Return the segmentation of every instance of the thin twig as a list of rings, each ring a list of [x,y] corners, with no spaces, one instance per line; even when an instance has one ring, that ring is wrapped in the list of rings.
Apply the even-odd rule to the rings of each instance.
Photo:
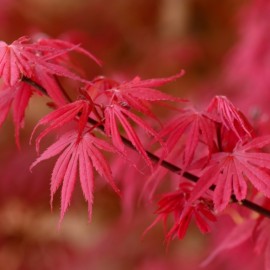
[[[24,76],[23,76],[21,80],[26,83],[30,85],[38,90],[43,94],[48,96],[48,94],[45,88],[35,82],[29,78],[28,78]]]

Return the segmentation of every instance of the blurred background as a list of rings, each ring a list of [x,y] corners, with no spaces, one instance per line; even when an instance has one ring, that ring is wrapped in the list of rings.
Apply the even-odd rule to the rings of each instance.
[[[114,78],[130,79],[138,75],[143,79],[170,76],[177,73],[181,69],[185,69],[187,75],[162,89],[168,93],[181,97],[190,98],[198,108],[202,108],[216,94],[229,96],[246,113],[255,119],[260,115],[263,129],[267,129],[268,117],[269,67],[269,4],[265,1],[168,0],[64,0],[0,0],[0,39],[9,43],[18,38],[25,35],[29,36],[43,34],[81,44],[103,61],[103,67],[98,67],[82,57],[77,59],[89,79],[102,75]],[[209,236],[201,235],[195,227],[190,229],[185,239],[181,241],[173,240],[167,252],[164,243],[164,233],[160,223],[142,239],[143,232],[154,220],[155,204],[138,204],[137,199],[140,188],[132,195],[132,205],[127,207],[120,200],[102,181],[96,187],[93,220],[89,225],[87,214],[87,207],[79,188],[75,191],[70,208],[65,217],[60,229],[58,229],[59,209],[59,193],[51,212],[49,201],[50,178],[53,162],[44,162],[30,173],[28,168],[36,156],[33,145],[29,145],[29,137],[36,122],[48,111],[44,98],[34,97],[27,111],[25,127],[21,133],[22,150],[18,150],[15,145],[11,117],[1,129],[0,142],[1,151],[0,158],[0,269],[14,270],[55,269],[102,269],[120,270],[125,269],[148,270],[183,269],[188,270],[199,269],[199,264],[210,253],[215,241]],[[223,258],[218,259],[206,269],[234,269],[226,258],[234,256],[240,266],[250,254],[238,252],[225,254]],[[213,234],[216,238],[221,230],[226,234],[225,225],[232,221],[224,218]],[[257,269],[251,264],[245,269]],[[267,41],[268,46],[262,46]]]

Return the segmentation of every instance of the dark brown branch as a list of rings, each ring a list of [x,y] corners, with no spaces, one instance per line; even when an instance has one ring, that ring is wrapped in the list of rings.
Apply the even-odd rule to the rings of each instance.
[[[267,209],[251,201],[245,199],[241,201],[237,201],[237,200],[233,194],[231,197],[231,201],[234,203],[239,203],[239,204],[264,216],[270,218],[270,211]],[[160,162],[160,165],[172,172],[178,174],[182,173],[182,169],[175,165],[169,162],[164,160],[160,161],[160,158],[154,154],[148,151],[146,151],[146,152],[148,156],[152,161],[156,163]],[[34,87],[38,90],[42,92],[43,94],[48,95],[46,89],[41,86],[27,77],[23,77],[22,80],[23,81]],[[182,176],[193,182],[197,182],[200,178],[188,172],[183,172]],[[129,140],[123,136],[121,136],[121,138],[124,144],[128,147],[136,151],[136,149],[130,140]],[[97,121],[91,118],[90,117],[87,121],[93,125],[97,125],[98,123]],[[104,132],[104,126],[100,125],[96,127],[103,132]],[[214,186],[209,189],[214,190]],[[67,99],[70,100],[70,98]]]
[[[26,83],[30,85],[35,88],[43,94],[48,96],[48,94],[45,88],[35,82],[29,78],[28,78],[24,76],[23,76],[21,80]]]

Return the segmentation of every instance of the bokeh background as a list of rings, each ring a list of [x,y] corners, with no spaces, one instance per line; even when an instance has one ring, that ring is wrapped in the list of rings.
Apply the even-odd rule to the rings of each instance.
[[[85,71],[88,78],[103,75],[115,78],[130,79],[138,75],[143,78],[165,77],[175,74],[181,69],[185,69],[186,73],[184,77],[162,89],[168,93],[192,100],[197,107],[201,108],[208,103],[214,94],[227,95],[246,113],[252,117],[263,115],[263,122],[268,123],[267,82],[268,73],[262,74],[269,65],[269,59],[260,72],[254,68],[253,56],[254,46],[269,34],[269,6],[266,10],[267,1],[215,0],[116,0],[112,1],[98,0],[0,0],[0,40],[11,42],[21,36],[44,35],[81,44],[103,61],[103,67],[98,67],[82,57],[78,57],[77,62]],[[212,236],[202,235],[192,226],[183,241],[174,240],[167,251],[164,242],[162,225],[155,226],[142,240],[143,231],[153,222],[155,205],[135,203],[129,207],[125,206],[115,194],[102,182],[96,186],[93,221],[89,224],[86,204],[79,188],[75,191],[70,208],[64,219],[60,229],[58,229],[59,212],[59,193],[51,211],[49,201],[50,175],[53,162],[45,162],[29,173],[29,167],[36,156],[33,145],[29,145],[29,138],[32,129],[38,120],[49,111],[44,98],[34,97],[27,111],[25,127],[21,133],[22,150],[18,150],[15,146],[11,116],[1,129],[0,136],[0,269],[15,270],[86,269],[101,270],[105,269],[116,270],[128,269],[145,270],[182,269],[189,270],[200,269],[199,264],[211,252],[212,247],[231,225],[232,221],[226,217],[222,218]],[[214,260],[216,261],[205,269],[236,269],[250,256],[249,249],[245,254],[236,250]],[[263,48],[258,58],[264,58],[270,46]],[[252,36],[253,43],[247,39],[247,32]],[[257,90],[257,80],[264,81]],[[227,258],[234,258],[234,268]],[[251,263],[246,269],[257,269]],[[250,71],[254,76],[245,77]],[[262,98],[258,91],[265,94]],[[266,124],[261,128],[268,129]]]

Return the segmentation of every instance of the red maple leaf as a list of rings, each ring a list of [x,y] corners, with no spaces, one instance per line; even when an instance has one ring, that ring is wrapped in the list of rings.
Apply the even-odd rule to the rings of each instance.
[[[117,123],[119,121],[125,132],[129,140],[149,166],[152,167],[152,163],[148,156],[141,140],[132,126],[128,120],[131,120],[143,129],[147,133],[154,137],[156,141],[159,141],[162,145],[162,143],[157,132],[153,129],[144,121],[139,117],[121,106],[114,104],[116,105],[107,106],[104,111],[105,121],[104,125],[105,129],[105,133],[112,138],[112,142],[117,149],[122,152],[125,152],[125,146],[122,139],[121,135],[120,135]]]
[[[205,117],[203,113],[198,112],[194,109],[187,109],[180,112],[176,118],[169,122],[160,133],[161,138],[166,137],[166,141],[169,151],[173,149],[179,141],[180,139],[184,137],[184,141],[183,166],[186,167],[190,165],[193,161],[194,155],[199,143],[203,143],[208,149],[209,157],[214,149],[216,129],[214,124],[212,121]]]
[[[232,130],[238,138],[239,140],[243,140],[247,136],[253,138],[253,129],[251,125],[246,118],[243,113],[230,102],[226,96],[215,96],[210,103],[207,109],[206,115],[211,119],[215,121],[223,124],[228,130]]]
[[[56,77],[46,72],[44,72],[43,68],[40,66],[35,66],[35,69],[34,74],[31,79],[33,81],[44,88],[49,96],[57,106],[62,106],[68,103],[67,97],[63,94],[63,90],[60,85]]]
[[[28,105],[30,99],[32,95],[35,90],[27,84],[23,82],[19,82],[12,86],[3,86],[0,95],[0,127],[1,127],[7,116],[12,104],[13,117],[13,121],[15,126],[15,137],[16,143],[18,147],[20,146],[19,139],[19,134],[20,128],[24,127],[24,119],[25,111]]]
[[[167,78],[158,78],[145,80],[141,80],[140,77],[135,77],[133,80],[119,84],[118,86],[107,90],[107,94],[108,93],[113,96],[120,101],[124,101],[128,103],[131,107],[140,111],[143,111],[143,107],[141,107],[140,102],[144,100],[145,101],[167,101],[165,100],[172,101],[183,101],[182,99],[171,96],[167,94],[161,92],[152,88],[161,86],[165,84],[173,81],[183,76],[185,71],[181,70],[178,74]]]
[[[100,78],[94,82],[89,91],[98,91],[96,98],[101,98],[107,97],[107,101],[103,103],[105,107],[106,106],[114,104],[118,104],[124,107],[136,110],[143,113],[148,116],[155,117],[151,111],[150,106],[150,102],[165,101],[173,101],[175,102],[184,101],[184,100],[161,92],[152,88],[161,86],[165,84],[173,81],[183,76],[185,71],[181,70],[178,74],[167,78],[159,78],[146,80],[142,80],[138,77],[136,77],[130,81],[119,83],[115,81],[109,80],[105,78]]]
[[[0,40],[0,78],[1,76],[7,85],[14,85],[24,76],[30,78],[36,73],[35,67],[39,67],[39,69],[46,73],[70,78],[76,80],[87,82],[71,71],[63,66],[63,56],[72,51],[77,51],[85,55],[98,63],[100,62],[91,54],[77,45],[71,44],[71,43],[53,39],[53,40],[48,39],[45,43],[45,39],[39,42],[33,43],[28,37],[22,37],[10,44],[10,45]]]
[[[167,218],[172,214],[174,218],[174,224],[168,232],[167,231],[166,238],[167,242],[173,240],[176,236],[180,239],[183,239],[186,233],[192,218],[194,217],[196,224],[202,233],[206,233],[210,231],[209,222],[213,222],[217,220],[212,211],[212,204],[210,199],[203,197],[190,204],[188,201],[191,192],[194,186],[194,184],[190,182],[184,182],[179,185],[179,190],[175,192],[164,194],[160,201],[158,203],[159,207],[155,212],[158,216],[154,222],[146,229],[145,233],[149,231],[158,221],[163,221],[166,228]]]
[[[60,154],[52,172],[51,185],[51,202],[52,204],[53,196],[62,183],[61,202],[61,209],[60,222],[62,221],[65,213],[70,203],[70,202],[78,171],[83,194],[88,204],[89,219],[91,220],[93,199],[94,181],[94,168],[98,173],[98,174],[105,178],[108,182],[118,194],[120,193],[113,180],[111,170],[106,160],[99,150],[103,150],[111,152],[115,152],[114,148],[106,142],[96,137],[88,132],[83,134],[78,141],[78,135],[76,131],[71,131],[62,136],[46,150],[42,154],[31,166],[31,169],[40,162],[51,158]]]
[[[195,201],[210,188],[211,184],[216,186],[214,192],[213,199],[215,207],[218,211],[222,211],[228,204],[233,193],[238,201],[240,201],[246,198],[247,192],[247,180],[249,180],[254,187],[268,197],[270,197],[270,176],[266,169],[270,169],[270,154],[258,150],[262,148],[270,143],[270,136],[265,136],[256,138],[247,143],[240,142],[237,144],[232,152],[222,152],[213,154],[209,165],[205,168],[190,197],[189,202]]]
[[[100,104],[104,107],[104,125],[106,134],[112,138],[112,142],[122,153],[125,149],[124,143],[119,131],[118,122],[122,126],[128,138],[139,153],[151,168],[152,164],[145,150],[141,139],[135,131],[130,121],[134,123],[147,133],[154,137],[155,141],[162,143],[158,134],[141,116],[136,115],[134,111],[142,113],[146,116],[156,119],[150,108],[150,102],[163,101],[183,101],[183,100],[161,92],[152,87],[158,87],[177,79],[183,75],[184,71],[182,70],[176,75],[166,78],[143,80],[137,77],[130,81],[121,83],[104,78],[97,78],[89,88],[88,90],[93,96],[94,101]]]
[[[32,68],[37,58],[33,52],[33,48],[31,44],[29,44],[30,39],[26,37],[22,37],[12,43],[9,45],[3,41],[0,41],[0,77],[2,77],[4,81],[7,85],[13,85],[21,78],[22,74],[30,78],[32,74]]]
[[[64,52],[68,50],[71,51],[75,51],[82,54],[90,59],[91,59],[99,65],[101,65],[101,61],[91,53],[88,51],[84,49],[78,44],[76,45],[70,42],[58,39],[47,38],[43,37],[44,38],[40,38],[37,40],[37,44],[41,45],[42,47],[46,47],[48,48],[47,52],[45,51],[47,58],[55,58],[56,54],[58,54],[58,56],[61,56],[60,60],[66,61],[70,62],[66,53],[62,54],[59,54],[59,52]],[[50,49],[54,47],[54,50]]]
[[[39,152],[39,145],[42,138],[55,129],[59,128],[68,123],[73,122],[76,118],[78,121],[78,131],[77,135],[79,139],[87,123],[89,115],[93,107],[93,103],[89,102],[89,100],[77,100],[77,101],[70,103],[59,108],[45,116],[41,119],[39,121],[33,130],[31,139],[37,128],[41,125],[49,125],[46,129],[40,133],[36,140],[36,148]]]

